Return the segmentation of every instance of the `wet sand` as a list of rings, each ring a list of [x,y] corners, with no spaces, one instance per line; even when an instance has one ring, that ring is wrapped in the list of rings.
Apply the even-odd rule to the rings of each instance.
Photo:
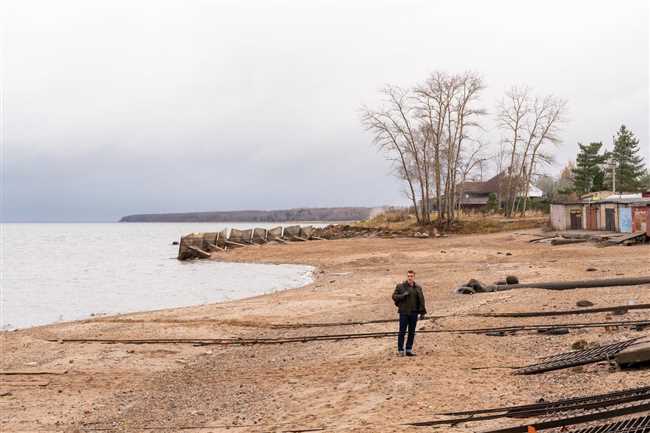
[[[532,376],[512,376],[512,367],[526,365],[545,355],[568,351],[576,340],[604,343],[649,334],[630,330],[594,329],[572,330],[568,335],[550,336],[527,332],[505,337],[449,333],[419,334],[416,339],[417,358],[396,357],[394,338],[367,339],[260,346],[194,346],[187,344],[141,345],[51,342],[47,339],[80,338],[185,338],[270,337],[386,331],[396,330],[396,323],[277,330],[272,324],[358,321],[397,318],[390,296],[395,284],[403,279],[406,270],[413,267],[424,290],[430,315],[448,317],[420,322],[419,329],[448,329],[525,324],[650,319],[650,310],[631,311],[621,317],[603,313],[587,315],[517,319],[471,317],[463,314],[574,308],[577,300],[588,299],[597,307],[650,302],[650,286],[552,291],[529,289],[465,296],[453,294],[453,288],[473,277],[491,283],[513,273],[524,282],[650,275],[650,246],[599,248],[592,244],[556,246],[527,243],[531,236],[519,232],[430,239],[351,239],[250,247],[214,255],[213,259],[249,262],[310,264],[317,267],[314,283],[304,287],[242,300],[204,306],[99,318],[2,333],[2,371],[47,371],[60,374],[0,376],[0,430],[4,432],[49,431],[238,431],[263,432],[321,428],[325,431],[378,432],[431,431],[402,425],[408,422],[436,419],[436,412],[526,403],[595,392],[606,392],[650,383],[650,370],[614,371],[605,362]],[[504,425],[503,419],[439,429],[446,432],[464,432]]]

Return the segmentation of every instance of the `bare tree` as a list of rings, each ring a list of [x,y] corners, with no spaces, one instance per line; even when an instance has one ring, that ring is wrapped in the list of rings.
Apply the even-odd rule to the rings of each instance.
[[[456,218],[456,204],[458,177],[460,171],[461,155],[467,142],[471,141],[470,134],[472,129],[479,128],[478,118],[486,113],[484,109],[475,106],[481,91],[485,88],[482,78],[477,74],[470,71],[455,77],[457,91],[452,103],[448,126],[452,123],[450,119],[454,118],[454,131],[451,135],[451,128],[448,127],[449,136],[448,157],[448,171],[446,192],[448,209],[447,213],[449,222]]]
[[[526,141],[524,136],[526,127],[526,121],[530,111],[529,89],[526,87],[512,87],[506,94],[503,100],[499,103],[497,115],[497,125],[505,132],[504,141],[509,144],[509,154],[510,165],[506,168],[507,174],[505,181],[506,182],[505,195],[505,212],[506,216],[513,216],[517,193],[517,174],[515,168],[518,158],[521,158],[522,164],[525,164],[521,148]]]
[[[425,123],[429,131],[433,177],[439,219],[446,219],[449,223],[455,218],[457,193],[456,187],[461,171],[461,162],[464,148],[473,128],[478,127],[478,119],[485,111],[475,106],[484,87],[483,80],[478,74],[471,72],[452,75],[441,72],[433,72],[425,82],[415,88],[419,116]]]
[[[374,134],[374,141],[381,149],[385,150],[398,165],[398,173],[408,184],[408,195],[412,202],[414,207],[418,223],[425,224],[430,223],[429,176],[430,168],[427,162],[429,158],[428,140],[430,139],[428,131],[419,124],[413,105],[413,97],[410,91],[396,86],[388,86],[382,90],[384,97],[384,106],[377,110],[363,108],[362,122],[366,128]]]
[[[528,171],[523,173],[523,198],[521,212],[521,216],[525,215],[529,192],[535,167],[540,163],[549,163],[553,160],[552,155],[543,152],[543,146],[547,143],[558,145],[561,141],[558,135],[560,125],[564,120],[567,102],[550,95],[540,100],[536,100],[534,108],[534,121],[535,129],[528,134],[533,137],[532,141],[532,147],[528,163]]]

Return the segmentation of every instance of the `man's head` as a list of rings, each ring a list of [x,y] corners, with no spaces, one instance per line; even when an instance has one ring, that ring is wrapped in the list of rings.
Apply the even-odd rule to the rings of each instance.
[[[415,272],[412,270],[408,270],[407,275],[407,281],[410,285],[411,284],[414,282],[415,275]]]

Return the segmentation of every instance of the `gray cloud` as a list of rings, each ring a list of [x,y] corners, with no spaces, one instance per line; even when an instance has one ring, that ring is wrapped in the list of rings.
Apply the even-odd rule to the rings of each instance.
[[[609,2],[519,2],[335,1],[115,1],[109,2],[12,0],[5,7],[2,71],[4,102],[5,175],[3,217],[7,220],[113,220],[127,213],[339,205],[373,205],[404,202],[400,185],[390,176],[390,166],[372,145],[359,124],[358,106],[377,102],[377,91],[385,82],[407,86],[422,80],[434,69],[457,71],[472,69],[483,74],[489,86],[482,101],[492,112],[497,99],[509,85],[525,83],[541,93],[552,93],[569,100],[570,118],[563,131],[564,144],[555,155],[560,165],[575,155],[577,141],[603,140],[606,144],[622,122],[638,135],[649,159],[648,6],[643,1]],[[492,117],[486,117],[486,139],[493,143],[499,139]]]

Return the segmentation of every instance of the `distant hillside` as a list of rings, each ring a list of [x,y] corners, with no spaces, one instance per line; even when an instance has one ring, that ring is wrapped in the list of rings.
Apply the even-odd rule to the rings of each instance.
[[[262,211],[256,210],[201,212],[175,213],[129,215],[121,218],[120,222],[276,222],[299,221],[354,221],[367,219],[373,208],[357,207],[338,207],[334,208],[301,208],[281,210]]]

